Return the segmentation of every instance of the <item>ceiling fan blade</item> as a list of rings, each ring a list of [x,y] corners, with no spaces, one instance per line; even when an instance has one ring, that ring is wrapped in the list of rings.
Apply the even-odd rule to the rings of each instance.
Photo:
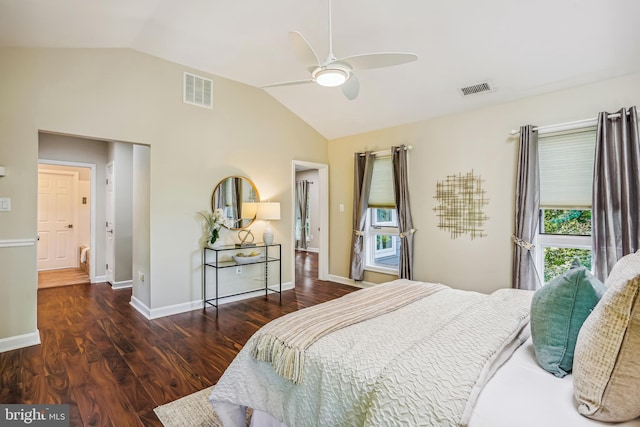
[[[263,86],[260,87],[262,88],[267,88],[276,87],[289,86],[305,84],[310,83],[314,83],[314,79],[305,79],[307,80],[302,80],[286,82],[271,84]]]
[[[387,67],[393,66],[415,61],[418,59],[417,55],[409,53],[374,53],[372,54],[366,54],[356,55],[339,59],[337,60],[339,61],[347,63],[354,69],[369,69]]]
[[[341,86],[343,94],[350,100],[354,100],[358,96],[359,90],[359,82],[357,77],[355,73],[351,72],[349,77],[345,83]]]
[[[300,62],[301,62],[306,66],[319,66],[320,62],[316,54],[311,46],[301,33],[296,31],[289,32],[289,39],[293,49],[294,53]]]

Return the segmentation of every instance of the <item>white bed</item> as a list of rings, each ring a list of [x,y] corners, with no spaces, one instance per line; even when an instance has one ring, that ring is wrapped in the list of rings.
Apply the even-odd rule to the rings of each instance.
[[[618,424],[604,423],[591,420],[578,414],[576,409],[577,404],[573,396],[572,375],[562,378],[558,378],[541,369],[536,362],[532,343],[530,338],[505,363],[485,386],[479,397],[469,423],[469,427],[590,427],[601,426],[636,427],[640,426],[640,419]],[[255,427],[287,427],[262,411],[254,411],[251,425]]]
[[[520,427],[559,426],[591,427],[608,424],[593,421],[578,414],[573,396],[572,376],[558,379],[538,366],[528,334],[527,319],[523,322],[517,321],[508,339],[495,347],[472,386],[460,420],[452,421],[447,411],[433,405],[433,397],[424,398],[424,411],[430,414],[415,414],[423,410],[422,389],[418,390],[418,399],[408,400],[403,393],[415,394],[414,386],[404,387],[407,382],[423,382],[422,371],[435,371],[435,383],[425,387],[429,393],[436,391],[436,400],[458,399],[457,390],[467,380],[457,383],[458,375],[465,376],[465,371],[449,373],[448,359],[454,360],[453,371],[467,358],[469,349],[462,349],[458,355],[455,347],[448,348],[449,342],[460,343],[460,334],[447,333],[436,345],[426,345],[416,340],[405,342],[406,337],[420,337],[431,322],[451,311],[450,305],[460,298],[476,298],[478,294],[455,290],[447,291],[379,316],[348,326],[321,338],[307,349],[303,382],[295,384],[277,374],[268,362],[254,360],[248,348],[251,340],[231,364],[214,389],[210,401],[226,426],[244,425],[244,411],[246,407],[254,407],[253,426],[284,426],[280,421],[289,422],[289,427],[301,425],[319,426],[332,425],[468,425],[472,427]],[[399,392],[394,389],[390,400],[376,396],[381,382],[386,391],[386,381],[397,376]],[[405,359],[410,352],[412,365],[409,373],[388,369],[398,359]],[[476,320],[467,320],[453,330],[467,330],[486,329],[484,323]],[[519,301],[514,300],[494,311],[510,310],[509,305],[523,306],[530,296]],[[640,427],[640,419],[616,425],[623,427]],[[501,295],[511,298],[510,294],[524,291],[505,290]],[[495,333],[488,329],[483,341]],[[505,318],[497,318],[496,323],[505,323]],[[469,308],[462,311],[471,311],[475,303],[470,303]],[[447,357],[438,356],[442,349]],[[441,397],[441,389],[449,389]],[[475,321],[477,328],[468,326]],[[514,308],[514,315],[521,313]]]

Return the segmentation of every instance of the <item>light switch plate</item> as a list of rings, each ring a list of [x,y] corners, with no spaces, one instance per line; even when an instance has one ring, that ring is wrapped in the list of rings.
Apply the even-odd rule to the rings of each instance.
[[[4,211],[5,212],[11,211],[11,199],[9,198],[0,198],[0,212]]]

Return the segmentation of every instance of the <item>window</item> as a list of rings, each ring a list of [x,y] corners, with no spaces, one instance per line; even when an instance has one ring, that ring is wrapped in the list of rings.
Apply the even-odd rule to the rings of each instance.
[[[566,271],[571,265],[574,259],[578,258],[581,264],[591,270],[592,247],[591,238],[591,201],[596,132],[594,128],[539,136],[540,192],[539,233],[537,237],[536,266],[541,275],[540,279],[545,283]]]
[[[578,258],[581,264],[591,270],[592,259],[591,242],[591,209],[540,209],[540,235],[538,239],[538,245],[541,250],[538,256],[543,258],[540,263],[543,267],[545,283],[568,270],[574,259]]]
[[[366,238],[366,261],[365,268],[376,271],[392,270],[396,273],[399,266],[399,256],[400,240],[398,233],[397,217],[395,208],[369,208],[367,213]]]
[[[365,229],[365,269],[372,271],[378,271],[388,273],[397,273],[399,265],[399,258],[400,242],[393,190],[391,156],[376,158],[374,164]]]

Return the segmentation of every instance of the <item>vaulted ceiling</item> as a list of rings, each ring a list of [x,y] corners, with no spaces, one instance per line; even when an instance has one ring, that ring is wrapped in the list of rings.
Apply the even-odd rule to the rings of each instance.
[[[331,139],[499,103],[640,71],[640,0],[467,0],[445,1],[421,0],[333,0],[333,49],[336,57],[377,52],[410,52],[418,55],[417,61],[388,68],[357,70],[361,91],[354,101],[347,100],[339,88],[327,88],[312,84],[270,88],[266,91],[327,138]],[[287,38],[290,31],[300,31],[315,50],[321,61],[328,55],[328,23],[327,0],[222,1],[218,0],[0,0],[0,46],[41,47],[129,48],[257,87],[275,83],[309,78],[307,66],[299,62]],[[493,92],[463,97],[458,89],[481,82],[491,82]]]

